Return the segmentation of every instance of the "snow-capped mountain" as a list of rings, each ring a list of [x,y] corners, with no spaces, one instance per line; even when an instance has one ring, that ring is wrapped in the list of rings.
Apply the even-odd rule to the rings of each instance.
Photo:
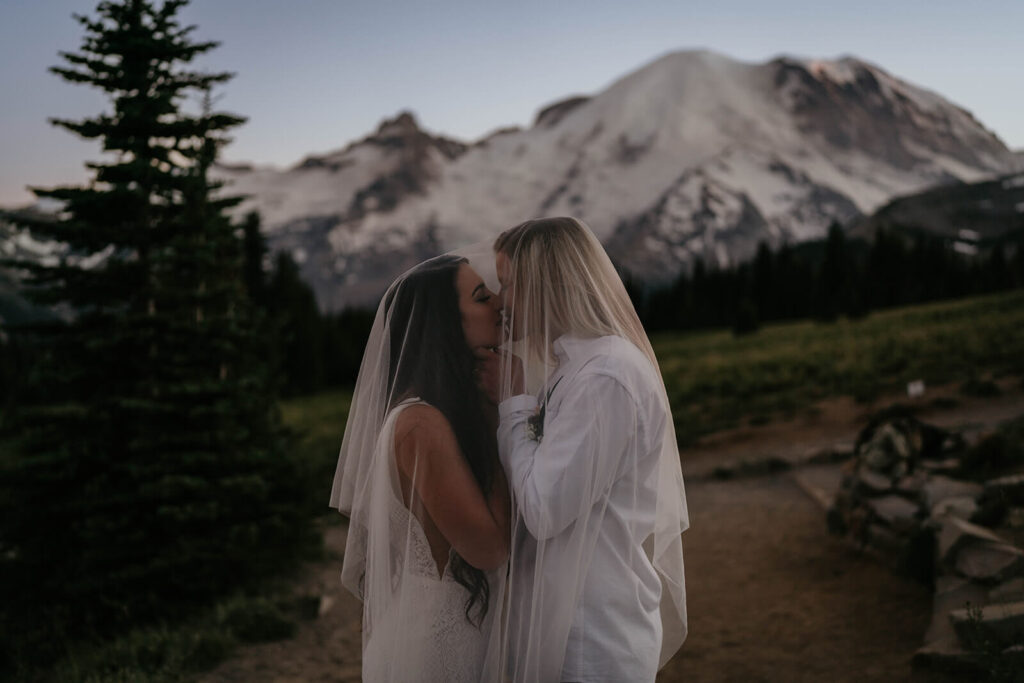
[[[308,157],[289,169],[221,165],[214,172],[228,182],[227,193],[249,195],[236,212],[260,211],[271,249],[291,251],[325,310],[373,303],[399,272],[432,254],[495,237],[501,230],[533,217],[568,214],[584,219],[604,242],[616,263],[635,278],[656,283],[670,278],[697,258],[723,265],[747,258],[762,240],[774,245],[821,237],[832,220],[848,224],[898,197],[943,184],[984,180],[1013,171],[1022,161],[966,110],[855,57],[821,60],[780,57],[764,63],[744,63],[706,50],[670,53],[623,77],[595,95],[573,97],[542,107],[530,128],[505,128],[471,144],[427,133],[408,112],[383,122],[377,131],[338,150]]]
[[[382,124],[376,133],[337,152],[307,159],[290,170],[227,168],[220,171],[235,192],[252,194],[238,211],[260,210],[272,248],[292,250],[325,309],[372,302],[398,272],[426,256],[494,236],[501,230],[531,217],[568,214],[582,218],[594,229],[620,267],[645,280],[667,280],[697,257],[722,265],[748,257],[761,239],[773,244],[821,237],[832,221],[849,222],[899,196],[944,183],[981,180],[1016,168],[1015,155],[966,110],[859,59],[813,60],[782,57],[760,64],[745,63],[708,51],[682,51],[663,56],[589,97],[577,96],[542,109],[531,128],[501,130],[471,145],[428,135],[408,113]]]
[[[272,251],[289,250],[301,268],[304,277],[314,286],[321,306],[327,309],[374,302],[395,275],[418,262],[443,251],[428,222],[411,225],[379,222],[397,216],[401,207],[414,198],[426,196],[441,178],[442,169],[467,151],[469,145],[421,131],[412,115],[404,112],[394,119],[383,122],[375,133],[340,150],[323,155],[308,157],[287,171],[239,166],[219,166],[214,172],[229,183],[227,192],[249,195],[249,199],[237,208],[238,215],[257,209]]]

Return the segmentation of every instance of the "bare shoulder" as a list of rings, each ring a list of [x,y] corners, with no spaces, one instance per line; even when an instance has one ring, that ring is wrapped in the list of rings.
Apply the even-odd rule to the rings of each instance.
[[[396,447],[399,452],[420,452],[425,449],[447,451],[458,442],[448,420],[440,410],[433,406],[425,403],[417,403],[404,408],[397,418],[395,429],[395,439]]]
[[[427,403],[419,402],[405,407],[397,417],[396,430],[404,432],[421,429],[433,430],[452,429],[447,419],[439,409]]]

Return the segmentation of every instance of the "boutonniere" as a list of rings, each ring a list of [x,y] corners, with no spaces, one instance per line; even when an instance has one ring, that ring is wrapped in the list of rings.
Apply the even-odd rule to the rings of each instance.
[[[546,411],[546,405],[552,393],[562,378],[560,377],[550,388],[541,404],[535,414],[527,419],[527,436],[532,440],[539,442],[542,440],[545,415]]]

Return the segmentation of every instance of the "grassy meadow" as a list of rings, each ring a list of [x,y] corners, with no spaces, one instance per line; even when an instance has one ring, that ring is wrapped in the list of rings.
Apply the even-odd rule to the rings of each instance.
[[[1024,290],[1007,293],[880,311],[858,320],[841,319],[828,323],[805,321],[767,325],[751,335],[736,336],[729,330],[658,334],[651,340],[661,365],[680,443],[686,445],[707,434],[745,424],[756,424],[800,414],[825,397],[850,396],[864,403],[886,393],[904,391],[907,382],[921,378],[928,386],[951,383],[983,388],[991,377],[1024,376]],[[296,452],[331,481],[351,394],[341,390],[285,401],[282,405],[284,420],[298,435]]]
[[[291,454],[302,461],[309,478],[307,489],[308,501],[313,510],[329,513],[329,498],[342,437],[344,432],[352,392],[345,390],[333,390],[287,400],[281,402],[281,416],[291,435]],[[333,520],[339,517],[336,513],[328,518]]]
[[[728,331],[657,335],[652,341],[661,366],[672,408],[679,442],[685,445],[706,434],[747,423],[755,424],[795,416],[826,397],[849,396],[866,403],[882,394],[904,390],[907,382],[921,378],[928,386],[958,382],[967,389],[984,390],[992,377],[1024,376],[1024,292],[1015,292],[875,312],[862,319],[821,323],[806,321],[768,325],[753,334],[737,337]]]

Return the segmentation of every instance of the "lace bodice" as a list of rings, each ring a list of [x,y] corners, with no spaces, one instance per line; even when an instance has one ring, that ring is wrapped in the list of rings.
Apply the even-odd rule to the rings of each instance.
[[[393,444],[395,422],[399,411],[417,401],[410,401],[399,405],[386,420],[381,435],[381,444],[387,446],[387,487],[376,488],[375,493],[387,493],[391,567],[391,591],[389,595],[364,595],[364,627],[369,627],[364,636],[363,679],[369,683],[381,681],[464,682],[481,680],[488,640],[497,609],[493,601],[480,627],[466,619],[465,606],[470,592],[457,582],[451,572],[452,551],[440,577],[427,538],[419,521],[406,507],[402,501]],[[492,597],[498,593],[496,582],[501,579],[499,572],[488,572]],[[371,610],[378,615],[375,624],[370,618]],[[384,602],[387,606],[381,613],[377,611]]]

